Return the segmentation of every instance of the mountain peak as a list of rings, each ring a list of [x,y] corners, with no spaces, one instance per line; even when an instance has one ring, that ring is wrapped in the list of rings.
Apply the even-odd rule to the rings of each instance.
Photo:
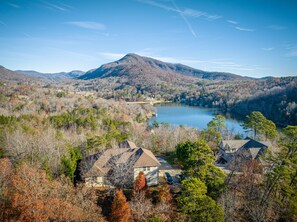
[[[139,60],[143,59],[143,57],[134,53],[129,53],[127,54],[122,58],[118,61],[134,60]]]
[[[111,77],[120,77],[125,76],[125,78],[136,78],[149,79],[154,78],[157,82],[166,79],[166,81],[174,79],[185,78],[193,78],[213,80],[243,80],[248,78],[237,75],[229,73],[215,72],[209,72],[193,68],[180,64],[175,64],[163,62],[152,58],[146,57],[141,56],[134,53],[129,53],[117,61],[102,65],[102,66],[94,70],[89,71],[83,75],[78,77],[80,79],[106,78]]]
[[[34,79],[35,78],[19,73],[18,73],[14,71],[8,69],[0,65],[0,80],[18,81],[29,81]]]
[[[142,57],[140,55],[133,53],[129,53],[124,56],[125,57]]]

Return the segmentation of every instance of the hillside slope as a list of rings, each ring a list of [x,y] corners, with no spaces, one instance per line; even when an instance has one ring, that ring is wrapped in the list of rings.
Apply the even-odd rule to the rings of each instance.
[[[51,73],[41,73],[36,71],[30,70],[16,70],[15,72],[26,75],[31,76],[35,78],[38,78],[52,80],[60,80],[72,78],[77,78],[82,75],[86,73],[85,72],[77,70],[74,70],[70,72]]]
[[[264,114],[267,118],[272,120],[280,126],[293,125],[297,125],[297,84],[291,86],[275,90],[268,91],[258,96],[252,96],[247,98],[247,99],[235,104],[232,108],[230,112],[244,116],[248,115],[252,111],[259,111]]]
[[[34,80],[34,78],[30,76],[23,74],[18,73],[14,71],[4,68],[6,67],[0,66],[0,80],[13,81],[27,81]]]
[[[219,72],[208,72],[192,68],[181,64],[177,64],[167,63],[154,59],[140,56],[135,54],[128,54],[121,59],[117,61],[102,65],[97,69],[89,71],[83,75],[78,78],[81,79],[92,79],[97,78],[120,77],[132,77],[136,78],[140,77],[147,78],[154,78],[162,80],[174,77],[187,77],[203,79],[212,80],[245,80],[249,78],[229,73]]]

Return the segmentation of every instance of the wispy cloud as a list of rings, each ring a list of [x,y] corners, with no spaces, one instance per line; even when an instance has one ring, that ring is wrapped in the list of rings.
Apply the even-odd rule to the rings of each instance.
[[[214,20],[218,19],[223,17],[218,15],[213,15],[206,12],[200,11],[194,9],[184,8],[186,9],[181,9],[163,4],[160,3],[156,1],[150,0],[139,0],[137,1],[143,3],[147,4],[164,9],[165,10],[180,13],[178,14],[182,14],[187,17],[199,18],[200,17],[205,18],[209,20]],[[173,5],[175,4],[174,1],[172,1]]]
[[[150,48],[146,49],[142,49],[135,53],[142,56],[149,57],[165,62],[172,63],[178,63],[187,65],[192,67],[196,67],[198,69],[202,69],[206,71],[215,71],[213,70],[219,71],[235,73],[238,71],[262,71],[266,69],[256,65],[241,64],[236,62],[231,59],[218,59],[204,60],[200,60],[195,58],[187,57],[181,57],[163,56],[156,54],[154,54],[154,50]],[[114,61],[120,59],[128,53],[110,52],[101,52],[96,54],[100,56],[111,61]]]
[[[272,47],[268,47],[266,48],[260,48],[265,51],[271,51],[275,49]]]
[[[164,62],[173,63],[178,63],[190,65],[204,64],[208,64],[215,65],[222,67],[241,67],[243,66],[232,61],[227,61],[222,59],[206,60],[201,60],[189,57],[182,57],[162,56],[154,53],[154,49],[147,48],[145,49],[139,50],[135,52],[135,53],[139,55],[156,59]],[[116,60],[120,59],[126,55],[128,53],[110,52],[99,52],[98,55],[103,57],[103,58],[112,60]]]
[[[164,48],[145,48],[134,52],[142,56],[150,57],[164,62],[175,63],[180,63],[184,64],[193,65],[201,63],[208,62],[204,60],[198,60],[194,58],[188,57],[181,57],[163,56],[159,54],[167,50]]]
[[[287,52],[286,55],[288,57],[297,57],[297,44],[294,45],[292,44],[288,45],[286,47]]]
[[[63,3],[59,2],[59,3],[61,6],[59,7],[64,7],[65,10],[65,8],[71,10],[69,9],[74,9],[74,7],[70,5]]]
[[[177,10],[175,8],[162,4],[152,0],[138,0],[138,2],[147,4],[157,7],[161,8],[165,10],[170,11],[177,12]]]
[[[235,25],[240,24],[236,21],[232,20],[227,20],[228,23]]]
[[[9,3],[7,4],[14,8],[18,9],[22,7],[21,6],[13,3]]]
[[[126,55],[123,53],[106,52],[101,52],[99,53],[98,54],[98,55],[104,57],[105,59],[116,60],[120,59]]]
[[[270,29],[277,30],[278,31],[287,29],[287,27],[280,25],[271,25],[267,27]]]
[[[241,71],[255,71],[255,69],[253,68],[242,68],[238,67],[240,68],[236,67],[214,67],[215,69],[220,70],[225,69],[223,68],[228,68],[228,70]],[[230,72],[234,72],[232,71],[227,71]]]
[[[248,28],[239,27],[241,26],[237,26],[234,28],[240,31],[253,32],[256,30]]]
[[[69,5],[62,3],[54,4],[48,1],[42,1],[47,8],[52,10],[61,11],[71,11],[69,10],[73,9],[73,7]]]
[[[215,69],[216,70],[227,72],[234,72],[236,73],[238,71],[260,71],[265,70],[267,69],[259,66],[260,65],[246,64],[242,64],[237,62],[232,59],[212,59],[214,60],[210,60],[206,61],[207,66]]]
[[[210,62],[216,65],[219,65],[221,67],[230,67],[228,68],[233,67],[241,67],[243,66],[232,61],[212,61]]]
[[[153,56],[148,56],[158,60],[165,62],[177,64],[177,63],[190,65],[194,65],[204,63],[205,61],[195,59],[191,58],[176,57],[164,56],[160,56],[157,55]],[[146,56],[148,55],[144,55],[142,56]]]
[[[86,29],[97,30],[105,30],[106,28],[106,26],[104,24],[96,22],[84,21],[72,21],[70,22],[66,22],[66,24],[71,25],[82,28]]]
[[[151,48],[147,48],[134,52],[139,55],[156,59],[164,62],[173,63],[191,64],[195,64],[208,62],[209,61],[204,61],[191,58],[176,57],[166,56],[161,56],[153,53],[154,50],[150,49]],[[128,53],[112,52],[99,52],[98,55],[101,56],[106,59],[112,60],[112,61],[120,59],[126,55]]]
[[[203,17],[209,20],[215,20],[220,18],[223,16],[216,15],[212,15],[202,11],[198,11],[193,9],[187,9],[189,8],[183,10],[179,10],[181,14],[183,14],[185,16],[192,17],[196,18]]]
[[[7,25],[2,21],[0,21],[0,25],[5,25],[3,26]]]
[[[236,30],[248,32],[254,32],[255,30],[250,28],[246,28],[239,25],[240,23],[238,21],[232,20],[225,20],[232,25],[232,27],[236,29]]]
[[[156,1],[150,0],[139,0],[137,1],[146,4],[163,9],[167,11],[178,13],[184,21],[187,27],[191,33],[196,39],[197,35],[188,19],[186,18],[202,18],[212,21],[210,20],[215,20],[220,18],[223,16],[209,14],[209,13],[189,8],[181,9],[178,7],[174,0],[171,1],[173,7],[168,5],[163,4]]]

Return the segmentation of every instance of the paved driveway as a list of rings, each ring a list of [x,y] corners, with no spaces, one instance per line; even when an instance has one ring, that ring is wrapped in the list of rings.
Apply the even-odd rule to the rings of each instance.
[[[166,160],[161,157],[156,157],[160,163],[161,164],[160,169],[161,170],[173,170],[173,168]]]
[[[166,160],[161,157],[156,157],[160,163],[161,165],[159,169],[160,170],[159,173],[160,178],[165,178],[165,172],[167,172],[172,176],[174,184],[176,184],[178,183],[178,179],[176,177],[177,174],[181,174],[182,169],[174,169]],[[163,183],[164,180],[165,179],[161,179]]]

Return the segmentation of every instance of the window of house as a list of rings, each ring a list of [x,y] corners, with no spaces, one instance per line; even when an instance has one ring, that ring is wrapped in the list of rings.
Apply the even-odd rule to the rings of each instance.
[[[143,170],[146,171],[150,171],[150,167],[143,167]]]

